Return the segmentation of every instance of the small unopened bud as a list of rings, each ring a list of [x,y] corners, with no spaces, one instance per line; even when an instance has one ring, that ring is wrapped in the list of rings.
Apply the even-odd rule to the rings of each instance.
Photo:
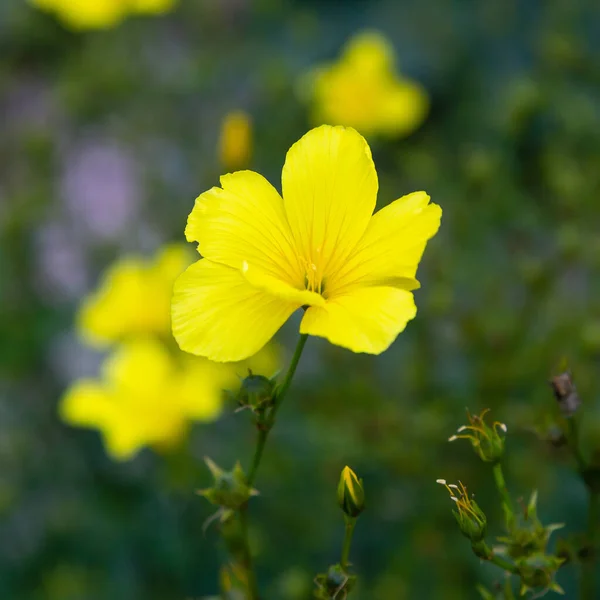
[[[453,514],[463,535],[469,539],[474,544],[483,540],[486,534],[487,528],[487,519],[485,514],[478,505],[473,498],[468,495],[467,488],[459,481],[459,485],[453,484],[449,484],[443,479],[438,479],[436,482],[446,487],[455,506]]]
[[[521,595],[525,595],[527,591],[535,589],[551,590],[560,593],[564,593],[562,589],[554,580],[556,573],[565,559],[551,555],[547,555],[542,553],[534,553],[516,560],[515,562],[521,579]]]
[[[316,576],[315,581],[317,588],[314,596],[320,600],[342,600],[346,598],[356,584],[356,576],[348,574],[346,570],[339,564],[329,566],[327,573],[320,574]]]
[[[550,379],[551,386],[562,413],[566,417],[571,417],[577,410],[581,404],[581,401],[574,383],[572,377],[571,373],[567,371]]]
[[[247,485],[246,477],[239,462],[235,465],[232,471],[224,471],[209,458],[205,456],[205,461],[214,478],[214,483],[212,487],[196,492],[200,495],[204,497],[213,504],[223,508],[237,510],[247,502],[249,498],[258,494],[258,492]]]
[[[490,426],[485,422],[484,418],[489,409],[485,409],[480,415],[471,415],[467,410],[468,425],[463,425],[458,429],[456,434],[450,437],[448,441],[454,441],[458,439],[466,439],[470,441],[474,450],[481,459],[486,462],[496,462],[501,458],[504,452],[505,438],[507,428],[505,424],[497,421]]]
[[[241,386],[237,395],[238,404],[242,407],[248,407],[257,412],[264,411],[273,401],[275,389],[275,382],[267,377],[260,375],[255,375],[250,371],[247,377],[243,379]]]
[[[347,465],[343,470],[341,474],[337,492],[338,503],[346,515],[351,518],[355,518],[364,510],[365,504],[364,490],[362,480],[358,478],[356,474]]]

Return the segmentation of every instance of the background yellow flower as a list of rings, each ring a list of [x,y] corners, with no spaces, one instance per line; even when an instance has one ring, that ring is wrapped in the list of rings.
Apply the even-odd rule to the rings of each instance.
[[[174,6],[177,0],[28,0],[40,8],[52,12],[69,27],[75,29],[105,29],[115,26],[130,13],[151,14],[159,14],[167,12]]]
[[[170,306],[173,284],[175,280],[192,260],[192,253],[184,245],[174,244],[163,247],[152,260],[136,256],[120,259],[108,269],[96,291],[84,300],[78,315],[78,323],[81,335],[88,343],[101,346],[122,340],[132,335],[151,334],[170,336]]]
[[[365,32],[355,36],[346,45],[338,62],[315,69],[301,84],[310,88],[313,104],[313,120],[315,124],[327,123],[352,126],[365,135],[379,134],[390,136],[406,136],[422,123],[427,113],[429,104],[426,92],[421,85],[397,73],[393,48],[383,35],[375,32]]]
[[[61,417],[70,424],[98,429],[103,435],[107,451],[116,459],[128,459],[144,445],[171,446],[184,436],[189,419],[212,421],[219,415],[222,405],[220,389],[226,377],[221,367],[208,361],[191,361],[184,364],[173,357],[163,345],[156,341],[148,339],[132,341],[118,348],[104,363],[102,378],[98,380],[83,380],[73,385],[64,397],[61,406]]]
[[[252,123],[249,115],[242,111],[234,111],[227,114],[224,118],[221,127],[219,146],[219,155],[221,163],[227,170],[232,171],[244,168],[250,161],[252,150]]]

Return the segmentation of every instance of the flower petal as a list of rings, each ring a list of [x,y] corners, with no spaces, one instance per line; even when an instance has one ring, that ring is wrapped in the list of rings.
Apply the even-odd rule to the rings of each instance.
[[[242,268],[242,273],[245,278],[253,287],[266,292],[283,300],[297,304],[299,306],[309,305],[324,306],[326,301],[320,294],[305,289],[301,290],[295,288],[281,280],[261,271],[245,262]]]
[[[378,354],[386,350],[416,313],[413,295],[406,290],[389,287],[367,287],[354,289],[346,295],[338,296],[328,301],[325,307],[310,307],[306,312],[300,325],[300,333],[327,338],[333,344],[347,348],[355,352]]]
[[[371,218],[368,228],[355,250],[328,286],[330,297],[343,292],[353,285],[391,285],[408,289],[415,289],[408,285],[414,278],[427,242],[439,229],[442,211],[438,205],[429,203],[430,197],[424,192],[414,192],[403,197],[380,210]]]
[[[113,416],[113,403],[109,395],[98,382],[91,380],[81,380],[74,383],[66,392],[61,401],[59,410],[62,420],[72,425],[90,428],[100,428]]]
[[[282,183],[285,211],[298,250],[306,262],[305,269],[313,264],[326,280],[344,262],[364,233],[375,206],[378,186],[377,175],[368,144],[354,129],[341,127],[321,126],[310,131],[291,147],[287,155],[282,175]]]
[[[284,211],[282,199],[273,186],[262,176],[252,171],[239,171],[221,177],[222,188],[214,187],[198,197],[194,207],[188,218],[185,234],[188,241],[197,241],[199,251],[205,258],[240,270],[246,260],[272,275],[297,287],[304,287],[303,272],[300,268]]]
[[[185,351],[221,362],[242,360],[258,352],[301,304],[283,300],[266,293],[250,285],[240,271],[203,259],[188,268],[175,283],[172,311],[173,333],[181,348]]]

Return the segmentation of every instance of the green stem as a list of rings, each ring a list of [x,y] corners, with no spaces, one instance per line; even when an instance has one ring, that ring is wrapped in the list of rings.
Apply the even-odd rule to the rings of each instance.
[[[264,422],[258,424],[258,433],[257,442],[247,479],[248,486],[252,487],[256,478],[262,459],[268,435],[274,425],[277,412],[283,401],[292,381],[308,336],[301,335],[282,385],[276,391],[273,405]],[[253,566],[248,537],[248,509],[247,504],[240,509],[239,513],[245,568],[247,576],[249,600],[259,600],[259,595],[257,579]]]
[[[514,519],[514,512],[511,499],[507,488],[502,469],[501,463],[498,460],[493,467],[493,474],[496,486],[501,496],[507,524]]]
[[[287,393],[290,386],[297,367],[305,345],[308,337],[308,334],[301,334],[289,367],[283,382],[276,392],[276,394],[273,408],[269,419],[271,428],[274,423],[277,411],[278,411]]]
[[[276,392],[273,405],[269,412],[265,423],[259,424],[257,442],[250,470],[247,478],[249,487],[253,485],[260,465],[269,433],[274,424],[277,413],[288,391],[308,337],[306,334],[302,334],[299,339],[293,356],[284,380]]]
[[[342,549],[340,564],[342,569],[346,570],[349,564],[349,557],[353,535],[356,523],[356,518],[345,517],[345,534]]]
[[[481,559],[489,561],[502,569],[513,574],[518,575],[518,568],[510,561],[497,554],[488,546],[486,542],[482,540],[482,541],[472,544],[473,552]]]
[[[239,514],[241,530],[243,559],[244,567],[247,579],[247,588],[249,596],[248,600],[259,600],[259,595],[257,579],[253,566],[252,556],[250,552],[248,530],[248,517],[247,504],[240,509]]]
[[[269,431],[268,429],[259,429],[258,434],[257,442],[252,462],[249,473],[247,478],[250,488],[254,482],[261,461]]]
[[[594,600],[596,597],[595,593],[597,584],[596,577],[596,569],[598,554],[598,544],[600,533],[600,494],[589,489],[588,528],[587,535],[590,555],[586,557],[586,561],[583,565],[581,588],[581,600]]]

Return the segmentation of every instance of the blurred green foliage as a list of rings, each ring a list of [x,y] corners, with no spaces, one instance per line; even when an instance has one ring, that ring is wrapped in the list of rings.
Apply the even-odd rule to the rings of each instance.
[[[219,170],[216,149],[220,119],[231,109],[247,110],[256,125],[253,167],[276,184],[287,148],[308,129],[307,109],[296,97],[297,78],[315,63],[334,58],[347,37],[366,26],[383,31],[395,45],[402,71],[423,84],[431,96],[432,114],[418,131],[403,141],[371,141],[380,181],[380,207],[410,191],[424,189],[445,209],[442,230],[430,244],[420,269],[419,314],[388,352],[379,357],[356,355],[310,338],[290,395],[271,438],[256,486],[262,495],[251,503],[251,535],[262,587],[268,600],[310,599],[313,576],[337,560],[342,533],[335,491],[340,471],[347,463],[363,477],[368,503],[355,534],[351,558],[360,577],[353,598],[477,598],[476,583],[492,584],[499,572],[492,566],[479,563],[460,534],[437,478],[465,481],[488,516],[490,535],[501,535],[501,513],[488,469],[465,445],[448,445],[446,440],[464,420],[465,405],[476,413],[487,407],[508,427],[505,473],[513,495],[528,497],[533,488],[539,490],[538,512],[543,522],[566,522],[565,536],[584,529],[586,493],[567,454],[537,439],[551,429],[556,409],[547,381],[565,356],[573,370],[585,412],[581,442],[589,454],[600,437],[598,358],[600,354],[600,16],[595,2],[582,0],[401,1],[183,0],[176,12],[162,18],[134,18],[107,32],[74,34],[20,0],[0,3],[0,516],[0,598],[24,600],[159,600],[200,597],[217,592],[221,548],[215,530],[201,531],[213,508],[192,492],[210,482],[201,458],[207,454],[223,465],[248,456],[254,433],[247,414],[230,414],[213,426],[197,427],[187,445],[166,456],[146,451],[133,461],[116,465],[105,456],[97,433],[70,429],[58,421],[56,408],[62,390],[74,376],[94,371],[99,358],[82,352],[71,330],[74,309],[108,263],[127,250],[150,251],[162,242],[182,239],[185,220],[196,195],[216,183]],[[133,205],[120,222],[99,229],[98,207],[78,204],[92,189],[110,214],[120,214],[119,194]],[[575,571],[565,567],[557,577],[570,599],[576,591]],[[297,320],[279,336],[292,349]]]

